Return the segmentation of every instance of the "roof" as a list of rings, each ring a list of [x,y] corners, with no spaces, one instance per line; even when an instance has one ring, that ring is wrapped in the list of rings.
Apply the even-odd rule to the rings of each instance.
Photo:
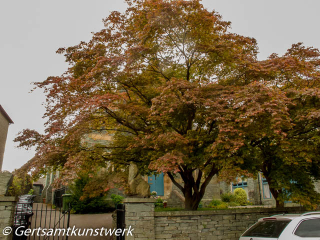
[[[7,113],[6,112],[0,104],[0,113],[6,118],[9,123],[9,124],[13,124],[14,123]]]
[[[45,181],[45,179],[43,178],[41,178],[39,179],[32,184],[34,185],[44,185]]]
[[[293,220],[295,218],[308,216],[315,215],[318,217],[320,216],[320,211],[316,211],[314,212],[308,212],[301,214],[280,214],[274,215],[270,217],[268,217],[260,218],[259,221],[270,220]]]

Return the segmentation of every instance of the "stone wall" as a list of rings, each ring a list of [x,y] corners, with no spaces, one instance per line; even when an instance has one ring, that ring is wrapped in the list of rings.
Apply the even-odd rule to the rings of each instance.
[[[285,212],[295,213],[300,212],[299,208],[289,208],[284,210],[280,210],[264,208],[258,209],[245,209],[227,210],[205,211],[185,211],[163,212],[155,212],[155,239],[162,240],[168,239],[185,240],[238,240],[242,233],[260,218],[282,213]]]
[[[3,229],[7,227],[12,227],[16,200],[16,197],[6,196],[10,187],[12,182],[13,176],[11,173],[7,172],[1,173],[0,171],[0,239],[7,240],[12,239],[12,235],[8,235],[8,236],[3,235]]]
[[[133,236],[126,236],[126,240],[134,240],[132,239],[141,240],[146,240],[155,239],[155,210],[154,212],[155,204],[155,199],[145,198],[128,198],[124,200],[125,208],[126,212],[125,213],[125,220],[126,228],[130,227],[134,229]]]
[[[132,240],[170,240],[238,240],[242,233],[260,218],[285,213],[300,213],[305,212],[300,208],[286,208],[282,209],[266,208],[255,208],[237,209],[223,210],[201,211],[180,211],[154,212],[154,199],[127,199],[124,201],[126,209],[126,228],[134,228],[133,237],[129,236],[125,239]]]
[[[34,192],[33,195],[37,196],[34,198],[34,202],[37,203],[42,203],[42,197],[43,185],[37,184],[36,186],[34,183],[33,188]]]
[[[3,229],[6,227],[12,227],[13,223],[14,212],[16,201],[16,197],[0,196],[0,239],[3,240],[7,240],[12,239],[12,235],[8,235],[8,236],[3,235]]]
[[[166,199],[168,204],[168,207],[175,208],[184,208],[184,202],[185,200],[183,194],[178,188],[178,187],[173,184],[171,193],[170,194],[168,198]]]
[[[8,191],[12,184],[13,179],[13,175],[11,173],[7,172],[0,172],[0,196],[6,196],[8,195]]]

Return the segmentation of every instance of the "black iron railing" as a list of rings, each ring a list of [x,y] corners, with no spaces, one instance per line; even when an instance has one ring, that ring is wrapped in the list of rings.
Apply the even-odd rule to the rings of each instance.
[[[59,208],[53,209],[49,206],[41,203],[35,204],[30,208],[30,204],[25,204],[19,205],[19,202],[16,208],[14,220],[13,233],[13,239],[25,240],[38,239],[45,240],[49,239],[68,240],[67,231],[69,227],[70,221],[70,207],[66,211]]]

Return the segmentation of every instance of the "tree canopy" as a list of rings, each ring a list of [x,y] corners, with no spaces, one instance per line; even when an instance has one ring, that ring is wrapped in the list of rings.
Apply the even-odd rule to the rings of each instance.
[[[35,83],[36,87],[44,90],[46,95],[46,129],[43,135],[27,128],[15,139],[23,147],[37,146],[37,156],[25,166],[39,174],[49,166],[58,168],[65,179],[75,178],[79,172],[92,172],[99,166],[112,166],[116,169],[121,169],[134,161],[143,173],[165,172],[184,195],[186,209],[196,209],[204,194],[206,187],[215,175],[226,173],[230,175],[237,169],[237,175],[262,171],[269,183],[272,193],[280,203],[285,198],[284,189],[290,188],[296,201],[304,199],[307,204],[317,201],[317,194],[309,188],[315,194],[306,196],[306,186],[313,186],[313,181],[319,177],[319,75],[320,54],[317,49],[304,47],[301,43],[294,44],[283,57],[273,54],[263,62],[257,59],[258,47],[255,39],[229,32],[230,22],[224,21],[218,13],[206,10],[199,0],[180,1],[158,0],[127,0],[128,7],[125,13],[113,12],[104,20],[104,28],[93,35],[91,40],[72,47],[58,49],[58,53],[64,54],[70,67],[62,76],[48,77],[45,81]],[[103,132],[112,136],[112,141],[89,148],[83,139],[85,135],[93,132]],[[181,177],[183,184],[176,182],[176,176]]]

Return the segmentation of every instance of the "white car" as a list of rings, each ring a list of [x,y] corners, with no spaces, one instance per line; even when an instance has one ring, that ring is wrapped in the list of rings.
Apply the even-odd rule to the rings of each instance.
[[[310,212],[302,214],[288,214],[276,215],[269,217],[259,219],[258,222],[251,227],[241,236],[239,240],[304,240],[320,240],[320,212]]]

